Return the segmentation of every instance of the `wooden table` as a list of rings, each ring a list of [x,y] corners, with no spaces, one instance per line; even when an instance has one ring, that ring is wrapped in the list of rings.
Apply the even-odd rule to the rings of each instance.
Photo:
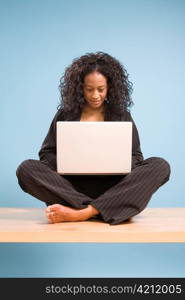
[[[116,225],[110,225],[101,221],[93,220],[82,222],[69,222],[53,224],[49,224],[45,216],[45,208],[10,208],[0,207],[0,242],[34,242],[55,242],[70,243],[74,242],[109,243],[185,243],[185,208],[147,208],[138,215],[132,218],[131,221]]]

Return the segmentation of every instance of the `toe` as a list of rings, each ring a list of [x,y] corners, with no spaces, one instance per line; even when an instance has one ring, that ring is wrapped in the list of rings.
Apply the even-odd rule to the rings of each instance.
[[[51,211],[55,210],[55,206],[53,205],[51,205],[47,207],[46,210],[48,212],[53,212]]]
[[[45,211],[46,216],[48,216],[50,213],[50,209],[47,208]]]
[[[47,212],[46,215],[48,219],[52,221],[55,217],[55,214],[52,212]]]
[[[51,206],[51,210],[54,211],[58,210],[61,206],[60,204],[54,204]]]
[[[50,213],[50,218],[55,218],[55,214],[56,215],[53,211],[51,212]]]

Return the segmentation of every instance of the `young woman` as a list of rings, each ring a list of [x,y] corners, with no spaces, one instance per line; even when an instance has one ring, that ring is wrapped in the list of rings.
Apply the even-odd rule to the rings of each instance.
[[[169,164],[165,159],[157,157],[151,157],[144,160],[140,147],[140,143],[137,129],[130,113],[130,108],[133,103],[131,99],[132,85],[128,78],[127,72],[118,60],[106,53],[100,52],[95,53],[89,53],[74,60],[70,66],[66,69],[64,75],[61,79],[59,87],[61,95],[61,103],[49,129],[48,133],[39,152],[40,160],[29,159],[22,162],[16,172],[20,186],[26,192],[46,203],[46,213],[48,220],[52,223],[70,221],[82,221],[87,220],[93,217],[102,219],[110,224],[118,224],[138,214],[145,208],[154,192],[161,186],[169,180],[170,172],[170,168]],[[132,168],[131,173],[122,176],[118,175],[106,176],[95,175],[79,176],[62,176],[56,172],[56,121],[73,121],[83,122],[94,121],[133,121],[132,161]]]

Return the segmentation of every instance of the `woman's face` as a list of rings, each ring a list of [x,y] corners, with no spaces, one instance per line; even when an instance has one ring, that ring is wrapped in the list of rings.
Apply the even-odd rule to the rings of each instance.
[[[88,74],[84,77],[83,91],[84,97],[86,101],[86,105],[94,109],[102,107],[107,95],[108,88],[107,79],[105,76],[100,73],[95,71],[95,72]]]

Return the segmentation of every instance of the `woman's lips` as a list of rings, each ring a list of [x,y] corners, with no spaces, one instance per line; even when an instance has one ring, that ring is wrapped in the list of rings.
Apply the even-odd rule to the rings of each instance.
[[[91,101],[91,103],[95,104],[100,103],[100,100],[96,100],[98,101]]]

